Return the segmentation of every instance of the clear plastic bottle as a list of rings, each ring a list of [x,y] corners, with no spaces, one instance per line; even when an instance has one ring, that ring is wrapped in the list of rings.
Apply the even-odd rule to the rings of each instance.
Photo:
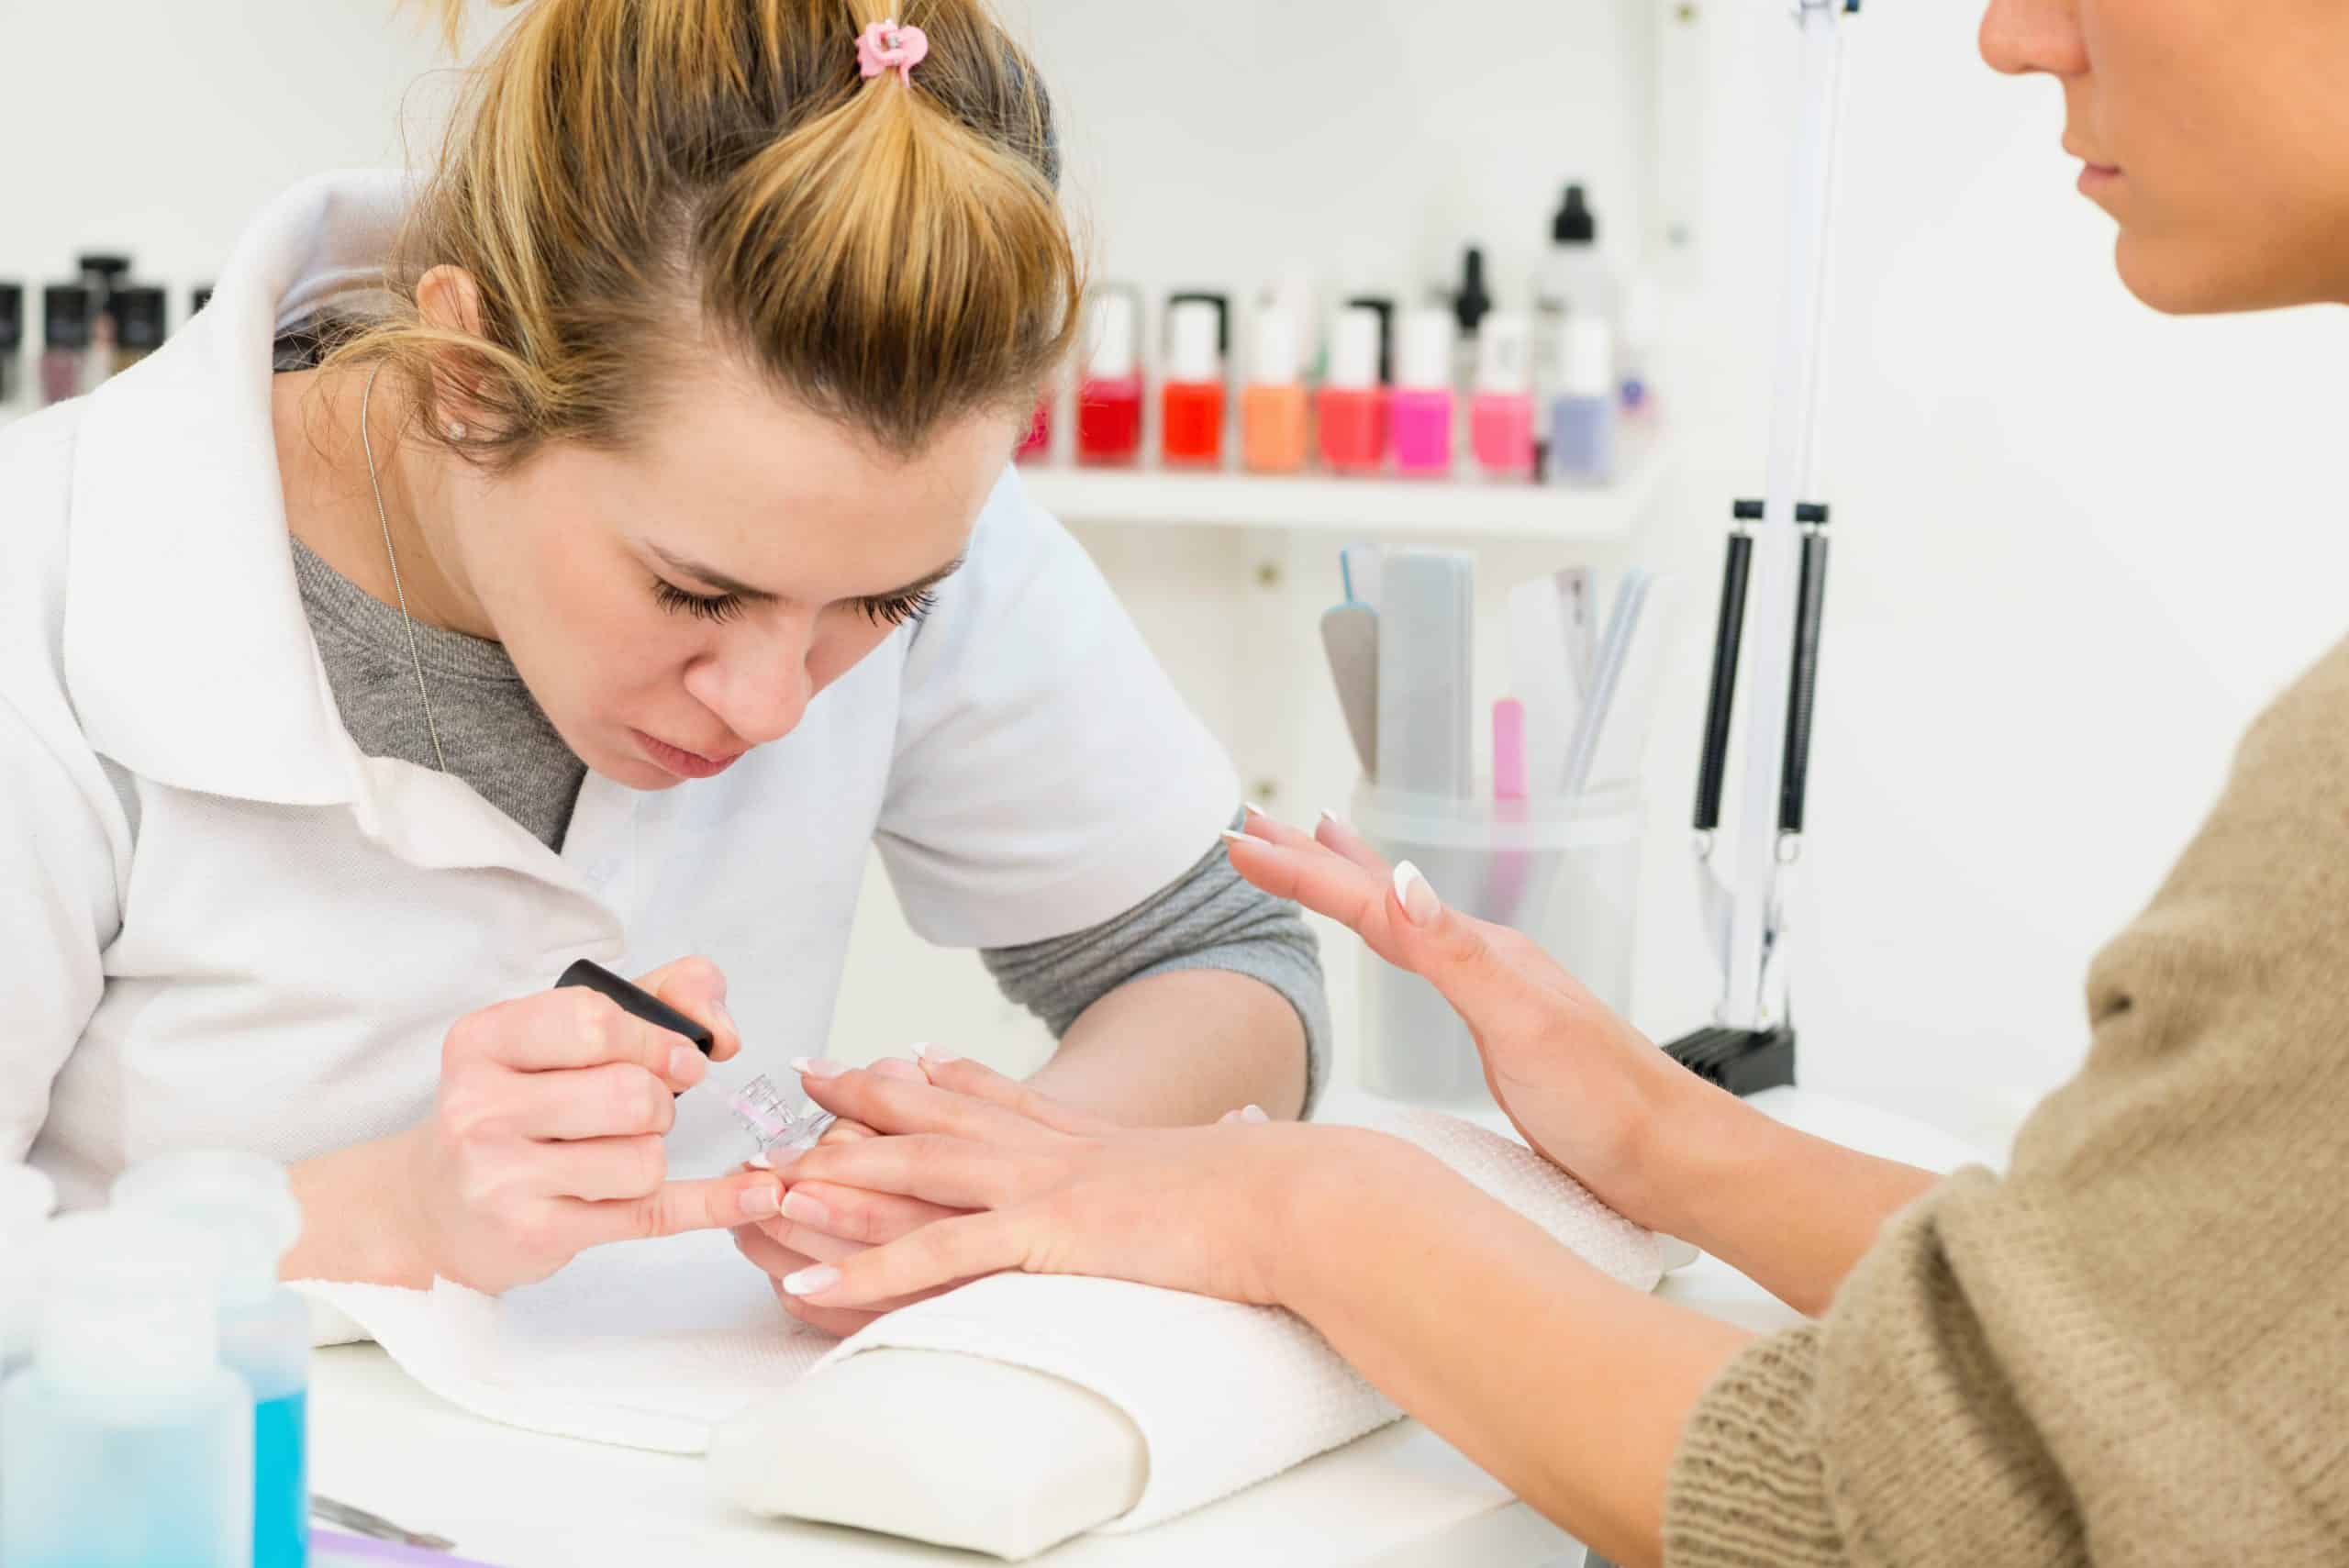
[[[212,1241],[222,1260],[217,1303],[221,1362],[244,1379],[250,1391],[254,1453],[252,1568],[304,1568],[308,1559],[306,1405],[311,1340],[307,1304],[279,1278],[281,1261],[301,1233],[301,1213],[283,1166],[260,1156],[229,1152],[188,1152],[144,1162],[117,1179],[111,1195],[117,1210],[156,1217]]]
[[[761,1075],[733,1095],[729,1106],[756,1143],[758,1155],[763,1157],[777,1150],[793,1151],[811,1147],[837,1120],[833,1114],[782,1090],[768,1076]]]
[[[250,1398],[245,1381],[221,1364],[217,1342],[217,1253],[207,1239],[151,1216],[108,1213],[72,1216],[54,1222],[43,1236],[42,1307],[34,1359],[0,1390],[0,1418],[10,1434],[0,1469],[0,1559],[11,1568],[242,1568],[251,1561],[253,1446]]]

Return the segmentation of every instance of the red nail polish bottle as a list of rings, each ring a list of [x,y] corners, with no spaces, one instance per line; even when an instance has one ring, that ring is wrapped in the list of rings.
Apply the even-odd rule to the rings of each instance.
[[[1386,447],[1386,392],[1379,380],[1378,359],[1381,323],[1378,312],[1364,306],[1345,310],[1336,321],[1331,339],[1328,372],[1317,400],[1321,455],[1325,465],[1334,473],[1354,474],[1376,473],[1384,462]]]
[[[1175,303],[1169,315],[1170,341],[1167,375],[1163,390],[1162,450],[1164,462],[1171,466],[1217,466],[1221,462],[1225,399],[1219,339],[1222,318],[1210,301],[1195,299]]]
[[[1141,445],[1143,387],[1139,367],[1136,302],[1130,293],[1116,290],[1095,294],[1091,307],[1093,339],[1085,374],[1079,386],[1077,400],[1077,451],[1079,462],[1090,465],[1129,465],[1138,460]]]

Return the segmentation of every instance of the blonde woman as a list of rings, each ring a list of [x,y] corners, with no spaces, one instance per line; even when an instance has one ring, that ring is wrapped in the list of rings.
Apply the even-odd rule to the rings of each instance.
[[[2035,1111],[2002,1178],[1976,1166],[1943,1179],[1791,1131],[1682,1072],[1520,937],[1464,918],[1408,867],[1389,869],[1335,821],[1308,836],[1256,817],[1232,852],[1245,875],[1351,925],[1380,956],[1428,976],[1471,1025],[1496,1094],[1531,1143],[1624,1214],[1703,1245],[1817,1320],[1762,1338],[1617,1285],[1414,1149],[1349,1129],[1244,1126],[1129,1133],[1049,1104],[968,1062],[933,1061],[929,1084],[818,1067],[808,1084],[821,1101],[892,1136],[809,1152],[785,1173],[794,1185],[893,1191],[974,1213],[785,1279],[785,1291],[832,1309],[870,1308],[972,1274],[1007,1268],[1113,1275],[1295,1308],[1379,1385],[1582,1540],[1629,1568],[2026,1568],[2036,1564],[2349,1563],[2349,644],[2327,656],[2250,730],[2224,796],[2146,913],[2098,958],[2087,985],[2093,1043],[2082,1072]],[[1992,0],[1981,35],[1991,65],[2061,83],[2084,192],[2119,220],[2121,280],[2158,309],[2205,313],[2349,299],[2349,8],[2329,0]]]
[[[1073,540],[1026,500],[1007,462],[1074,329],[1081,272],[1059,208],[1050,106],[1032,65],[975,0],[537,0],[509,20],[424,179],[326,177],[287,194],[251,225],[206,311],[139,369],[0,437],[0,1156],[47,1169],[71,1204],[95,1202],[126,1163],[190,1145],[252,1148],[291,1162],[309,1223],[288,1269],[305,1276],[500,1289],[543,1276],[595,1243],[775,1216],[775,1177],[737,1168],[746,1143],[686,1044],[552,978],[581,956],[620,967],[715,1031],[717,1058],[770,1073],[824,1047],[866,854],[877,844],[916,931],[971,950],[1060,1036],[1041,1086],[1121,1122],[1200,1121],[1243,1099],[1297,1113],[1313,1094],[1327,1029],[1316,954],[1296,910],[1239,881],[1218,836],[1239,817],[1235,775]],[[804,1197],[785,1244],[745,1235],[760,1261],[785,1273],[841,1250]]]

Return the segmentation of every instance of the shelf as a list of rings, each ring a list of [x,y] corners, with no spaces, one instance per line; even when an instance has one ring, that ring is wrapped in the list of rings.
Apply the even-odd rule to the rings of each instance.
[[[1279,528],[1354,533],[1398,533],[1462,538],[1603,540],[1627,537],[1653,500],[1669,466],[1669,447],[1650,441],[1627,445],[1624,464],[1614,485],[1592,489],[1487,483],[1474,480],[1420,481],[1397,478],[1270,477],[1236,473],[1073,467],[1060,462],[1023,465],[1020,472],[1030,496],[1065,523],[1169,527]]]

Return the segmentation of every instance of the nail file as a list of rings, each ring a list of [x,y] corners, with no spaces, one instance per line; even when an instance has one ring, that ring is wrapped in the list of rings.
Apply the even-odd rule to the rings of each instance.
[[[1365,779],[1377,780],[1378,666],[1378,614],[1366,604],[1350,602],[1327,610],[1320,621],[1321,636],[1341,707]]]
[[[1464,798],[1473,789],[1471,696],[1473,678],[1474,556],[1464,551],[1412,549],[1383,551],[1379,564],[1376,705],[1377,781],[1386,787],[1436,796]]]
[[[1672,585],[1668,574],[1652,575],[1615,682],[1607,719],[1598,733],[1586,786],[1595,789],[1637,778],[1643,761],[1655,708],[1655,697],[1666,651]]]
[[[1559,788],[1569,798],[1580,795],[1587,785],[1599,738],[1612,719],[1611,708],[1620,683],[1622,666],[1635,637],[1650,581],[1650,573],[1637,568],[1627,571],[1619,585],[1604,635],[1600,640],[1593,685],[1569,751],[1566,772]]]
[[[1569,603],[1556,576],[1544,576],[1517,585],[1508,593],[1507,628],[1510,693],[1523,705],[1526,771],[1532,794],[1549,795],[1565,775],[1568,751],[1585,704],[1570,631]]]

